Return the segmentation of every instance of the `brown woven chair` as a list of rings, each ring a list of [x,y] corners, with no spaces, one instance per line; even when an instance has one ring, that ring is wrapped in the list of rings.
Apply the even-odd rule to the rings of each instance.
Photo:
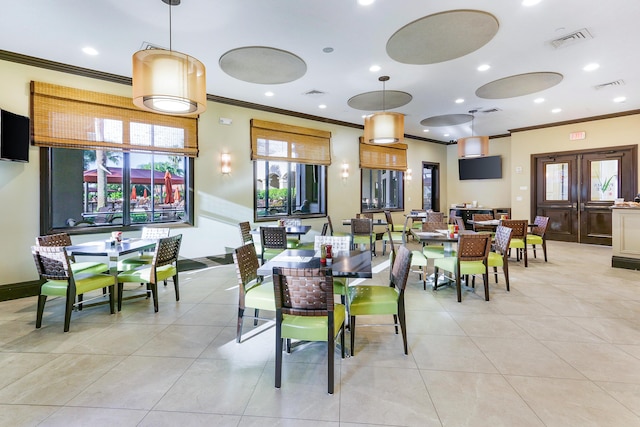
[[[512,229],[511,240],[509,248],[516,250],[516,260],[519,261],[522,257],[524,260],[524,266],[528,268],[528,260],[526,246],[528,230],[528,222],[525,220],[501,220],[499,224]]]
[[[287,240],[286,227],[282,227],[260,227],[261,245],[261,263],[262,263],[273,258],[282,252],[287,249],[288,240]]]
[[[426,215],[426,222],[446,222],[445,217],[443,212],[427,212]]]
[[[55,247],[62,247],[71,246],[72,242],[70,236],[66,233],[59,233],[55,234],[38,236],[36,239],[36,246]],[[76,262],[74,257],[70,256],[69,258],[72,271],[75,273],[95,273],[97,274],[109,271],[109,267],[106,263],[94,262]]]
[[[145,253],[143,252],[137,256],[126,258],[118,263],[118,272],[135,268],[141,265],[150,264],[153,258],[153,251],[149,251]],[[162,238],[169,237],[171,229],[167,227],[143,227],[140,238],[143,239],[157,240]],[[165,281],[164,286],[168,285]]]
[[[472,220],[474,221],[473,230],[477,232],[494,232],[495,228],[493,226],[477,224],[474,222],[478,221],[486,221],[494,219],[492,214],[472,214]]]
[[[469,234],[459,234],[457,254],[457,257],[446,257],[434,260],[435,274],[435,282],[434,289],[438,288],[438,274],[439,270],[443,270],[453,274],[455,278],[458,302],[461,302],[461,277],[464,276],[467,284],[469,275],[482,274],[483,278],[485,293],[485,300],[489,302],[488,273],[488,256],[491,245],[491,235],[487,233]]]
[[[76,297],[85,293],[103,288],[108,288],[110,313],[114,315],[114,293],[115,281],[113,276],[108,274],[74,273],[71,267],[70,259],[63,246],[33,246],[31,250],[40,278],[46,281],[41,286],[37,307],[36,328],[40,328],[42,323],[44,309],[47,297],[62,297],[66,298],[64,326],[64,333],[69,331],[71,315],[74,306],[83,304],[80,302],[76,303]],[[95,298],[104,298],[102,294]]]
[[[335,339],[340,333],[341,351],[342,357],[345,358],[344,332],[346,313],[344,305],[334,303],[333,279],[331,268],[304,269],[274,268],[273,273],[276,313],[276,357],[275,388],[281,388],[283,340],[287,339],[287,350],[290,350],[290,343],[291,339],[306,341],[327,341],[328,377],[328,393],[333,394],[334,390],[334,361]]]
[[[328,214],[327,217],[328,231],[331,236],[344,236],[351,235],[348,233],[340,232],[336,232],[333,227],[332,223],[331,218]]]
[[[387,229],[384,233],[382,237],[382,255],[384,256],[386,253],[386,243],[390,241],[392,248],[394,243],[399,244],[404,244],[405,234],[404,226],[395,226],[393,223],[393,219],[390,211],[386,210],[384,212],[387,223]]]
[[[372,256],[375,255],[375,236],[373,233],[373,227],[371,219],[367,218],[351,218],[351,228],[352,244],[355,250],[358,245],[362,244],[369,245],[369,249],[372,251]]]
[[[147,283],[147,289],[151,291],[155,313],[158,312],[158,297],[157,284],[161,281],[165,281],[171,277],[173,281],[175,291],[176,301],[180,300],[178,273],[177,264],[181,242],[182,234],[174,236],[160,239],[156,245],[151,264],[142,265],[134,269],[125,271],[121,273],[117,276],[118,286],[118,311],[120,311],[122,306],[122,299],[124,287],[124,282]]]
[[[490,252],[488,258],[488,267],[493,267],[496,283],[498,283],[497,267],[502,267],[504,276],[505,276],[506,290],[510,291],[508,267],[508,254],[512,231],[510,228],[503,226],[498,226],[495,233],[494,242],[493,247],[494,251]]]
[[[531,246],[533,250],[534,258],[536,258],[536,245],[541,245],[543,249],[544,256],[545,262],[547,262],[547,258],[546,237],[545,237],[547,226],[548,228],[549,217],[540,216],[536,216],[534,222],[535,226],[528,235],[527,233],[526,240],[527,246]]]
[[[461,231],[466,230],[466,226],[464,221],[462,217],[457,216],[453,216],[453,222],[456,226],[457,224],[460,232]]]
[[[250,317],[254,319],[254,326],[257,326],[259,320],[274,320],[259,317],[259,310],[264,310],[275,311],[275,302],[273,284],[270,280],[266,280],[257,274],[259,263],[253,242],[247,244],[235,249],[233,253],[233,257],[238,280],[239,295],[236,339],[240,344],[244,317]],[[250,307],[254,308],[254,316],[248,316],[244,314],[246,307]]]

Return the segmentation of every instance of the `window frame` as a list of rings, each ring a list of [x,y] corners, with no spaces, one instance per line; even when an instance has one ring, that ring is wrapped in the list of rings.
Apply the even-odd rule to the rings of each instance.
[[[360,183],[360,213],[381,213],[385,211],[398,212],[404,211],[405,182],[405,172],[400,170],[389,169],[360,168],[360,175],[361,176]],[[394,172],[400,174],[398,181],[398,190],[400,194],[398,198],[399,207],[383,207],[371,209],[365,209],[362,201],[364,200],[363,186],[365,181],[364,175],[365,171],[379,171]],[[372,196],[371,192],[367,197]]]

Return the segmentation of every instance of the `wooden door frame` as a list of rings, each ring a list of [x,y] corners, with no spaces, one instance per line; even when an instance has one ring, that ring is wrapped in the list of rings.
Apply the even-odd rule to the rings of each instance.
[[[421,176],[421,207],[423,207],[424,200],[423,199],[424,193],[424,189],[423,172],[426,167],[432,167],[432,181],[431,185],[432,189],[432,210],[436,212],[440,212],[440,163],[423,161],[421,171],[420,170]],[[434,174],[433,172],[437,172]]]

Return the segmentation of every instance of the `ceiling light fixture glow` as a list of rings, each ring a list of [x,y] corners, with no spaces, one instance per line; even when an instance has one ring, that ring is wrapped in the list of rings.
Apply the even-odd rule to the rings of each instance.
[[[589,72],[589,71],[593,71],[599,68],[601,66],[597,63],[589,63],[583,67],[583,70]]]
[[[550,111],[555,114],[562,112],[561,111],[563,110],[560,108],[555,108]]]
[[[459,98],[455,100],[455,103],[459,104],[464,103],[464,99],[463,98]]]
[[[543,103],[546,100],[543,98],[535,98],[533,102],[537,104]]]
[[[358,0],[358,4],[363,6],[367,6],[373,4],[375,0]]]
[[[266,91],[268,92],[265,92],[265,96],[270,97],[274,96],[274,93],[270,91]]]
[[[87,47],[82,48],[83,53],[87,54],[88,55],[95,56],[99,53],[95,48],[87,46]]]
[[[474,114],[478,111],[474,109],[469,111],[472,117],[471,124],[471,136],[469,137],[460,138],[457,140],[458,150],[458,157],[463,158],[481,157],[488,155],[488,148],[489,136],[474,136]]]
[[[523,0],[522,3],[522,5],[528,7],[536,5],[539,3],[540,3],[541,0]]]
[[[132,80],[134,105],[141,109],[152,112],[173,115],[193,115],[203,113],[206,109],[206,75],[205,66],[197,59],[185,54],[172,50],[171,39],[171,8],[180,4],[180,0],[161,0],[169,6],[169,50],[155,48],[141,50],[133,54],[133,76]]]
[[[620,96],[615,98],[612,100],[616,103],[622,103],[626,101],[626,97],[624,96]]]
[[[382,112],[370,115],[365,118],[364,127],[364,138],[367,143],[378,144],[390,144],[400,142],[404,137],[404,115],[400,113],[388,112],[385,111],[385,82],[389,80],[389,76],[382,76],[378,79],[383,83],[382,100]]]
[[[487,64],[483,64],[477,67],[478,72],[479,71],[486,71],[490,69],[491,67],[491,66]]]
[[[381,70],[381,67],[378,65],[372,65],[369,69],[370,72],[377,72]]]

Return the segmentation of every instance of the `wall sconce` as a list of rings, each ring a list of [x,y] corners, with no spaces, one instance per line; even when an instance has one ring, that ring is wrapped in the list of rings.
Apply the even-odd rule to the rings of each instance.
[[[405,173],[405,180],[410,181],[408,180],[412,180],[412,169],[407,169]]]
[[[341,172],[341,176],[344,180],[345,179],[349,177],[349,164],[347,163],[343,163],[342,166]]]
[[[221,154],[221,173],[226,175],[230,174],[231,170],[230,159],[230,154],[226,153],[222,153],[224,154]]]

